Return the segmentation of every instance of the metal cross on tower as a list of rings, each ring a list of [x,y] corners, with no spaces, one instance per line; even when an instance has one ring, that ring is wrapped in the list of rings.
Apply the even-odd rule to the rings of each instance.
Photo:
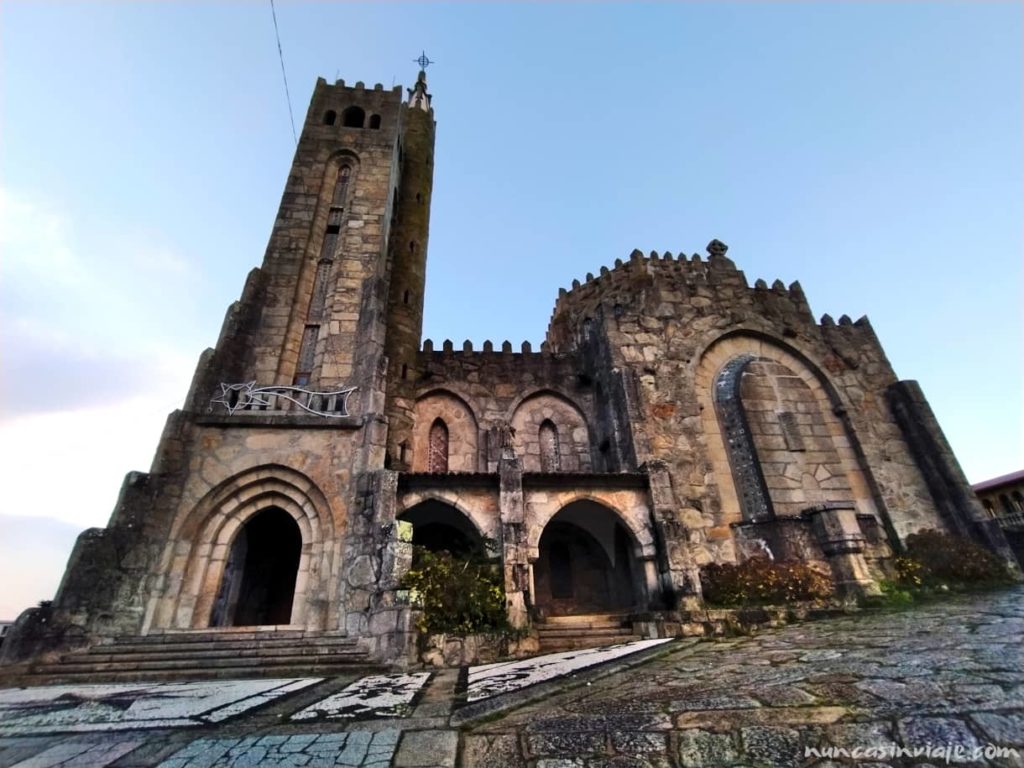
[[[422,51],[420,57],[412,61],[419,64],[421,70],[425,71],[428,65],[435,63],[435,62],[429,59],[425,53],[425,51]]]

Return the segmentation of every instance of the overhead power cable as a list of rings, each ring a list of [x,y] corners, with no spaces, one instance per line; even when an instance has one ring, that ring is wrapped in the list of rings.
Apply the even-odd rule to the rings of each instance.
[[[283,55],[275,9],[274,0],[270,0],[270,2],[278,51],[285,91],[288,110],[294,141],[297,147],[297,137],[291,101]]]

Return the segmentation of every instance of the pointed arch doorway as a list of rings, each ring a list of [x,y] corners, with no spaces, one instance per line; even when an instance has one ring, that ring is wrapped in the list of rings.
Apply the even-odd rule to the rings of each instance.
[[[210,627],[277,625],[290,625],[302,545],[302,537],[298,524],[289,514],[276,507],[270,507],[255,514],[241,527],[234,538],[211,615]]]

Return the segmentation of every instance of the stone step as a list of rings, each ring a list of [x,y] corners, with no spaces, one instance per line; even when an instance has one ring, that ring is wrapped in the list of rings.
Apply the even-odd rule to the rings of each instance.
[[[633,632],[631,628],[618,626],[612,627],[586,628],[554,627],[546,627],[539,624],[536,628],[540,638],[578,637],[582,636],[593,637],[613,637],[623,635],[631,636]]]
[[[201,669],[214,670],[240,669],[269,666],[280,668],[300,669],[333,667],[367,663],[365,654],[331,654],[314,657],[297,655],[278,655],[248,658],[243,660],[236,658],[182,658],[163,660],[119,661],[71,660],[33,665],[30,670],[30,674],[63,674],[121,672],[172,671],[181,672]]]
[[[629,624],[628,614],[582,614],[578,615],[551,616],[538,623],[538,627],[546,626],[557,627],[568,627],[584,629],[610,627],[621,627]]]
[[[99,663],[103,662],[126,663],[135,663],[153,661],[191,660],[195,663],[205,660],[220,659],[273,659],[281,657],[304,657],[314,660],[333,655],[344,656],[365,657],[365,653],[360,649],[351,645],[337,647],[326,646],[271,648],[263,648],[256,646],[238,649],[228,649],[216,648],[201,650],[183,649],[165,649],[158,646],[140,651],[125,652],[114,646],[97,646],[85,651],[67,654],[63,658],[63,663]]]
[[[616,645],[641,639],[638,635],[634,634],[628,614],[620,613],[595,613],[548,617],[545,621],[535,623],[541,653],[559,652],[605,646]]]
[[[320,638],[330,638],[343,639],[348,637],[344,632],[336,632],[314,631],[298,629],[278,629],[270,627],[263,629],[247,628],[230,628],[210,630],[160,630],[141,635],[127,635],[114,638],[113,643],[139,644],[173,642],[218,642],[234,640],[238,641],[297,640]]]
[[[194,641],[184,642],[177,641],[134,643],[125,642],[119,643],[107,643],[90,647],[89,652],[102,653],[139,653],[180,651],[190,653],[199,653],[218,650],[243,651],[254,648],[277,649],[302,648],[357,648],[357,640],[348,637],[328,638],[311,637],[301,640],[274,638],[247,640]]]
[[[611,638],[582,636],[574,638],[559,638],[550,640],[540,639],[539,650],[543,654],[617,645],[642,639],[639,635],[630,634]]]
[[[71,683],[76,684],[117,682],[134,683],[141,682],[184,681],[218,679],[226,680],[241,679],[313,677],[328,677],[359,669],[361,674],[375,674],[385,669],[379,665],[364,663],[283,665],[266,664],[211,668],[204,665],[185,669],[159,670],[148,669],[138,670],[113,669],[109,670],[86,670],[68,671],[59,664],[49,665],[29,675],[10,682],[10,684],[36,686],[46,684]]]
[[[210,679],[286,676],[325,676],[356,666],[371,667],[367,654],[359,648],[356,640],[340,632],[311,632],[304,630],[272,630],[232,629],[221,631],[186,631],[119,637],[105,643],[63,655],[60,660],[30,665],[20,679],[24,684],[36,685],[46,682],[72,681],[79,682]]]

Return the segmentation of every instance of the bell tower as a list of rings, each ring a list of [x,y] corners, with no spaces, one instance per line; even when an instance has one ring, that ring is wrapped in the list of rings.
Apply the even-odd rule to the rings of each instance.
[[[230,308],[218,345],[202,360],[190,395],[189,410],[208,410],[209,397],[224,383],[255,382],[258,387],[296,388],[292,395],[302,398],[305,392],[348,392],[346,406],[321,401],[316,407],[343,408],[353,415],[383,415],[388,383],[411,379],[421,334],[435,126],[424,70],[405,100],[400,86],[393,89],[317,81],[261,268],[251,272],[241,299]],[[383,466],[383,453],[367,458],[366,470]],[[387,408],[401,421],[403,409]]]

